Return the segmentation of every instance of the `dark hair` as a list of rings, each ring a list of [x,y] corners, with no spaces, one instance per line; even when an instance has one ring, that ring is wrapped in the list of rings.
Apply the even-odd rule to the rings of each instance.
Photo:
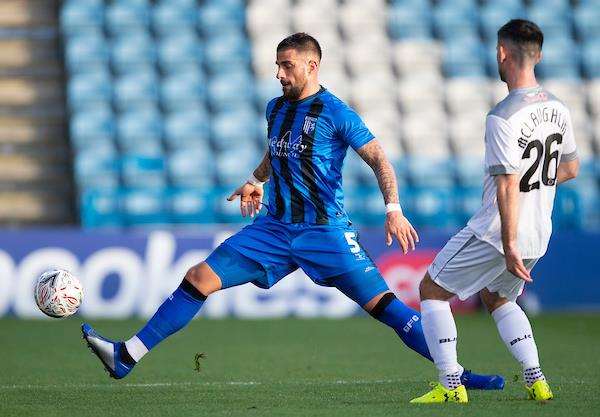
[[[302,51],[311,51],[315,52],[318,56],[320,61],[322,56],[322,51],[320,46],[318,42],[315,38],[308,34],[303,32],[299,32],[289,36],[284,39],[278,44],[277,48],[277,52],[287,49],[294,49]]]
[[[513,43],[518,49],[522,58],[527,57],[535,58],[542,49],[544,37],[540,28],[533,22],[522,19],[512,19],[498,30],[498,41],[507,40]]]

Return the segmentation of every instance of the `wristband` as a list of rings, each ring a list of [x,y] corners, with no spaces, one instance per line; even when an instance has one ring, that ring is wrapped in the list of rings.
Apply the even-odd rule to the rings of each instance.
[[[400,204],[398,203],[389,203],[385,205],[386,211],[385,209],[387,215],[387,213],[398,211],[401,215],[402,213],[402,209]]]
[[[261,181],[256,178],[254,174],[253,174],[247,179],[247,183],[257,187],[261,187],[263,186],[265,182]]]

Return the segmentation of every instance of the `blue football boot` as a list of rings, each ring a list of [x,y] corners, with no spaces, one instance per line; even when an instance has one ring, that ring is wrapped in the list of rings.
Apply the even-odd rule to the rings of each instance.
[[[114,342],[99,335],[89,324],[85,323],[82,326],[82,335],[88,346],[91,350],[100,360],[111,377],[115,379],[120,379],[126,376],[132,369],[136,362],[132,359],[125,346],[125,342]]]
[[[500,375],[482,375],[476,374],[469,370],[464,370],[461,376],[461,382],[467,389],[478,390],[503,390],[505,383],[504,378]]]

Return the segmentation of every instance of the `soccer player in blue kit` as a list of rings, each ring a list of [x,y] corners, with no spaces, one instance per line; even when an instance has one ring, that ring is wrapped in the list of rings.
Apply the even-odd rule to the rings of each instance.
[[[343,207],[342,166],[349,145],[373,168],[386,205],[385,233],[388,246],[396,238],[405,254],[418,243],[418,235],[400,208],[395,174],[380,145],[355,111],[319,84],[318,75],[322,50],[314,38],[304,33],[297,33],[281,41],[277,48],[277,77],[282,85],[283,95],[270,101],[266,110],[268,125],[268,149],[262,161],[247,181],[229,197],[230,202],[239,197],[242,216],[255,217],[263,204],[263,184],[269,179],[267,212],[217,247],[204,262],[190,268],[180,285],[139,332],[126,342],[114,342],[101,336],[88,324],[82,325],[83,337],[112,377],[119,379],[127,375],[141,358],[163,340],[188,324],[200,309],[208,296],[216,291],[251,282],[262,288],[269,288],[299,267],[317,284],[336,288],[357,303],[373,317],[392,328],[406,345],[427,359],[431,360],[421,326],[419,313],[405,305],[391,292],[374,263],[362,247]],[[472,389],[502,389],[505,381],[498,375],[485,376],[463,371],[461,378],[464,384]]]

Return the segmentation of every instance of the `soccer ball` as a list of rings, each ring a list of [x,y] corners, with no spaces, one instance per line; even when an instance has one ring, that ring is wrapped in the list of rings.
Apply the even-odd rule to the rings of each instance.
[[[37,305],[42,312],[50,317],[59,318],[67,317],[75,313],[79,307],[83,299],[83,288],[79,280],[68,271],[59,269],[53,269],[45,272],[38,278],[34,288],[34,297]]]

